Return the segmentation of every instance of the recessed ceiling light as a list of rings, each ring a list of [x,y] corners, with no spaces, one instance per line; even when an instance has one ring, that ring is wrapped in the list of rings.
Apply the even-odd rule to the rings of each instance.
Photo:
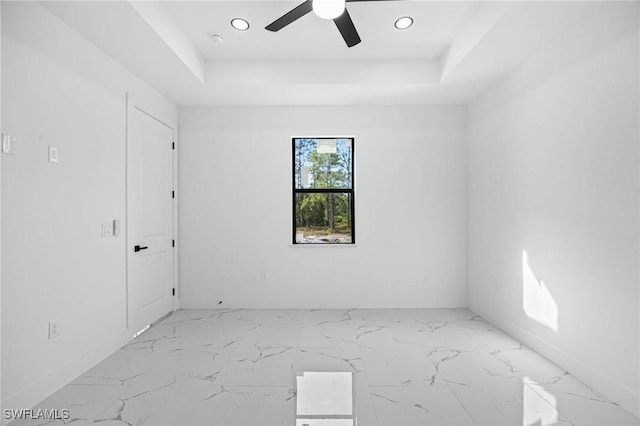
[[[244,31],[248,30],[250,26],[248,22],[244,19],[240,18],[235,18],[231,20],[231,26],[235,29],[240,31]]]
[[[395,24],[394,24],[396,28],[401,30],[406,29],[412,26],[413,22],[413,18],[406,16],[407,17],[402,17],[396,20]]]

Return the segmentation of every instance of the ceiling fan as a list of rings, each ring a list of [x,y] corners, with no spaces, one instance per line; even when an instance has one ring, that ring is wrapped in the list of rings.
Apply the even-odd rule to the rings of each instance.
[[[373,0],[307,0],[265,27],[268,31],[276,32],[312,11],[321,18],[326,19],[332,19],[336,25],[348,47],[352,47],[361,42],[360,38],[354,24],[346,7],[346,3],[360,1],[375,1]]]

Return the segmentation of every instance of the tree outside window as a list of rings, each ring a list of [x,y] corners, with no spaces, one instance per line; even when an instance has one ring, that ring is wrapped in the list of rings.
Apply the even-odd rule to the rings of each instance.
[[[293,162],[293,244],[355,244],[354,219],[354,138],[294,138],[292,142]]]

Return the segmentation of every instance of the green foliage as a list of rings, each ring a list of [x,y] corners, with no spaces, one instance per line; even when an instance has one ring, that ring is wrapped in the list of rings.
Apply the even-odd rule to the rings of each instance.
[[[302,167],[307,163],[307,159],[310,154],[315,150],[316,144],[315,139],[295,139],[295,182],[296,188],[303,188],[302,181]]]
[[[351,229],[350,213],[349,194],[341,193],[299,193],[296,198],[296,209],[297,215],[296,222],[296,226],[300,227],[321,228],[326,228],[332,231],[345,231]],[[333,223],[331,215],[333,212]]]
[[[326,226],[326,204],[324,194],[300,194],[305,196],[300,204],[300,210],[302,221],[301,226],[322,227]]]
[[[316,148],[317,144],[317,139],[295,139],[295,152],[294,157],[295,161],[294,168],[296,188],[343,189],[352,189],[351,163],[351,148],[348,139],[337,139],[336,148],[336,153],[318,153]],[[302,175],[304,166],[308,168],[310,173],[308,186],[303,186],[303,177]]]

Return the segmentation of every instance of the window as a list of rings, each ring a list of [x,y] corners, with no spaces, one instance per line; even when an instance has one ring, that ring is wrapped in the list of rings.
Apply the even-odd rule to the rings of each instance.
[[[355,244],[354,207],[354,138],[292,138],[293,186],[293,244]]]

